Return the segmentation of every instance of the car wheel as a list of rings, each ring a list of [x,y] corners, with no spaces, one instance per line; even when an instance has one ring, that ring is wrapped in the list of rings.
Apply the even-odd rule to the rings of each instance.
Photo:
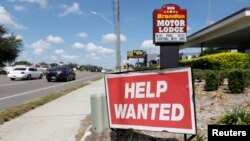
[[[69,81],[69,76],[66,76],[66,81],[65,79],[66,82]]]
[[[43,77],[43,74],[41,74],[39,78],[40,79],[44,78]]]
[[[9,78],[13,81],[16,79],[14,78]]]
[[[31,80],[31,75],[28,75],[27,78],[27,80]]]
[[[48,82],[51,82],[51,79],[47,79]]]

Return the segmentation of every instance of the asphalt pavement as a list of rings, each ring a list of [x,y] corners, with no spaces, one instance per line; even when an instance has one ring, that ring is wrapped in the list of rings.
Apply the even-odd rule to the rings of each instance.
[[[0,125],[0,141],[75,141],[75,136],[78,132],[81,125],[81,121],[85,119],[86,115],[90,114],[91,110],[90,103],[90,99],[91,95],[99,93],[105,93],[104,84],[104,80],[102,79],[97,81],[90,81],[90,84],[86,86],[72,92],[51,102],[37,108],[21,116],[3,124],[4,125]]]
[[[83,84],[88,81],[103,75],[102,73],[84,72],[86,71],[82,72],[76,72],[76,80],[72,81],[64,82],[60,81],[54,82],[47,82],[46,78],[41,79],[27,80],[21,80],[11,81],[8,77],[4,75],[0,75],[0,111],[5,109],[6,108],[22,104],[33,100],[46,95],[52,93],[64,90],[64,89],[72,86],[77,85]]]

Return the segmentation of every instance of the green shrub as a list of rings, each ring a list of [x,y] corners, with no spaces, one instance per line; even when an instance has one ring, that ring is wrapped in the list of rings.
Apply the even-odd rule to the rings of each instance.
[[[246,70],[243,70],[246,81],[245,79],[245,85],[246,87],[250,86],[250,70],[249,69],[244,69]]]
[[[202,69],[221,70],[238,68],[244,69],[249,68],[250,62],[250,55],[245,53],[225,52],[223,53],[219,53],[210,55],[206,55],[198,58],[185,60],[180,60],[179,63],[180,66],[191,66],[195,69]]]
[[[235,93],[240,93],[244,92],[245,87],[246,87],[248,82],[247,80],[247,76],[245,72],[243,70],[239,69],[233,69],[235,70],[231,70],[228,75],[228,90],[229,88],[230,92]]]
[[[204,134],[198,133],[196,136],[196,141],[205,141],[205,137]]]
[[[228,75],[229,70],[220,70],[218,71],[217,71],[219,79],[219,84],[220,86],[223,85],[224,81],[224,79],[226,79]]]
[[[214,71],[209,71],[206,75],[204,88],[206,92],[207,91],[210,91],[217,90],[219,86],[219,79],[218,74]]]
[[[194,69],[193,72],[193,76],[194,80],[198,80],[196,81],[200,82],[205,79],[205,72],[203,70],[199,69]]]
[[[234,125],[249,125],[250,123],[250,112],[247,108],[241,107],[235,107],[231,110],[227,110],[218,121],[219,124]]]

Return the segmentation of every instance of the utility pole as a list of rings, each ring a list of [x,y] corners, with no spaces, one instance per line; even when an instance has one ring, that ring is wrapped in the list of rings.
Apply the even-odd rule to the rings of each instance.
[[[116,71],[117,69],[120,73],[121,69],[121,60],[120,45],[120,0],[116,0],[116,33],[117,37],[116,48],[116,64],[117,62],[116,67]]]
[[[208,0],[208,18],[207,25],[210,25],[211,23],[211,0]]]

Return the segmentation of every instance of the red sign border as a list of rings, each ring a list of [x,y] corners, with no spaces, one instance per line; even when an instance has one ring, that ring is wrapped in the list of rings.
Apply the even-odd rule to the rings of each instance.
[[[156,22],[155,16],[155,12],[159,10],[160,10],[164,9],[162,8],[168,6],[173,6],[178,7],[178,9],[186,11],[186,15],[186,19],[185,19],[187,25],[187,12],[187,10],[186,9],[182,9],[179,5],[170,3],[168,4],[166,4],[161,7],[161,9],[154,9],[152,16],[153,14],[153,43],[156,45],[165,45],[167,44],[172,45],[185,44],[183,43],[187,42],[187,38],[186,36],[186,41],[182,42],[183,41],[175,41],[177,42],[173,41],[160,42],[156,42],[155,39],[155,33],[156,35],[155,29],[156,25],[154,24],[156,23],[155,20]],[[187,26],[186,24],[186,31],[185,33],[187,37]]]
[[[141,71],[129,72],[113,73],[105,74],[104,76],[105,86],[105,90],[107,98],[107,106],[108,110],[109,124],[110,128],[130,129],[144,130],[165,132],[176,133],[187,134],[191,134],[195,135],[197,133],[197,129],[195,105],[195,97],[193,84],[192,73],[192,68],[190,67],[181,67],[177,68],[172,68],[159,70]],[[190,99],[191,113],[191,120],[192,128],[190,129],[167,128],[158,127],[140,126],[134,126],[122,124],[112,124],[110,112],[110,106],[108,90],[108,84],[107,79],[112,78],[123,77],[134,76],[149,75],[163,73],[172,73],[175,72],[188,72],[189,87],[190,87],[189,91]]]

